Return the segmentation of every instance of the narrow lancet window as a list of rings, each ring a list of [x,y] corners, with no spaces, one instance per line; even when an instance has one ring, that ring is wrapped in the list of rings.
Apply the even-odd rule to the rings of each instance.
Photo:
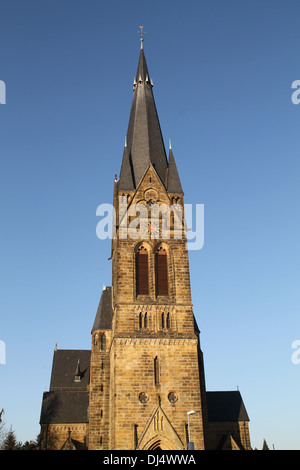
[[[149,284],[148,261],[148,251],[142,246],[138,252],[137,251],[136,258],[136,287],[137,295],[149,295]]]
[[[141,311],[139,314],[139,329],[148,328],[148,315],[146,311],[144,314]]]
[[[155,385],[159,385],[160,381],[159,372],[159,361],[157,355],[154,360],[154,379]]]
[[[104,333],[101,337],[101,351],[106,351],[106,337]]]
[[[156,292],[158,296],[163,296],[161,295],[167,296],[168,294],[168,267],[167,254],[166,250],[161,247],[156,253]]]

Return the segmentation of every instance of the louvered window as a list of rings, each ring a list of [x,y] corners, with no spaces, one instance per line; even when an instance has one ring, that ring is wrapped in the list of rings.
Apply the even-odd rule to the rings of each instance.
[[[146,328],[144,329],[148,328],[148,316],[147,312],[143,314],[141,311],[139,314],[139,329]]]
[[[136,281],[137,295],[149,295],[149,285],[148,262],[148,254],[147,250],[143,247],[141,247],[141,249],[137,252],[136,259]]]
[[[170,329],[171,326],[170,313],[166,313],[168,314],[166,316],[164,312],[163,311],[161,318],[162,329],[166,329],[164,328]]]
[[[157,251],[156,256],[156,291],[157,295],[162,296],[167,296],[168,294],[168,270],[167,251],[162,248],[161,248]]]

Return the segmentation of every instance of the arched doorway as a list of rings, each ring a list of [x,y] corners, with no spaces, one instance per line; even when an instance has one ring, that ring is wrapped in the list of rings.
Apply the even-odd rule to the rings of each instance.
[[[162,441],[158,440],[154,442],[153,442],[148,449],[149,450],[162,450],[161,446],[161,442]]]
[[[181,446],[177,447],[175,443],[171,442],[167,437],[161,436],[156,435],[145,444],[145,445],[140,449],[149,451],[149,450],[153,451],[154,450],[182,450]]]

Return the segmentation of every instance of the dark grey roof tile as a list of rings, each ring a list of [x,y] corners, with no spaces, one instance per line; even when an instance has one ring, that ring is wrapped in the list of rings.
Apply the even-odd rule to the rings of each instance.
[[[92,330],[103,329],[112,329],[112,318],[113,314],[112,301],[112,287],[105,287],[102,292],[94,323]]]
[[[168,164],[162,135],[148,70],[143,49],[141,49],[140,54],[136,78],[136,82],[132,103],[127,133],[127,146],[123,156],[120,178],[120,190],[132,189],[132,183],[137,188],[146,170],[151,162],[163,184],[166,186],[167,170]]]
[[[209,421],[250,421],[244,404],[241,395],[239,391],[206,391],[207,399],[208,413],[208,417]]]
[[[85,389],[89,383],[90,361],[91,350],[55,350],[54,353],[51,379],[50,386],[50,391],[57,390]],[[81,377],[80,381],[76,382],[75,380],[75,375],[78,365],[79,360],[79,365]]]
[[[40,420],[40,424],[79,423],[84,423],[88,422],[89,392],[57,392],[51,391],[49,392],[44,392]]]

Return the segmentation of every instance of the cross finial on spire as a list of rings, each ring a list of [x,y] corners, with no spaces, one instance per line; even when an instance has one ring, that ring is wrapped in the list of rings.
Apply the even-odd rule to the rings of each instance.
[[[139,26],[140,30],[140,31],[137,32],[141,35],[141,49],[143,49],[143,34],[145,34],[144,30],[143,32],[143,27],[145,26]]]

